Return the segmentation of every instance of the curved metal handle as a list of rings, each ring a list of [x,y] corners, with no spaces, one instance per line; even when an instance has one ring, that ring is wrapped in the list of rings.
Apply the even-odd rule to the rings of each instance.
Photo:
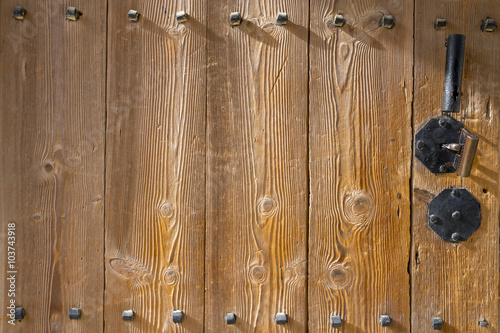
[[[442,103],[442,112],[460,112],[460,102],[462,94],[461,92],[463,68],[465,48],[465,42],[466,38],[464,35],[456,34],[450,34],[447,39],[446,67]]]

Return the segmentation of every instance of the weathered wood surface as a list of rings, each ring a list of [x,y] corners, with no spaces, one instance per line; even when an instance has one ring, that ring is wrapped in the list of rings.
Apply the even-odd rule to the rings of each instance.
[[[500,42],[498,31],[487,33],[480,30],[481,20],[489,16],[500,20],[500,3],[496,1],[464,1],[426,0],[416,1],[415,14],[415,75],[414,128],[417,132],[428,119],[440,115],[446,53],[445,39],[449,34],[458,33],[466,35],[466,49],[462,93],[461,112],[455,116],[458,120],[464,118],[464,126],[480,135],[480,139],[470,178],[461,178],[453,174],[435,175],[428,171],[418,160],[414,158],[413,192],[425,191],[434,196],[450,186],[467,188],[481,204],[481,226],[467,241],[457,244],[443,242],[426,224],[427,202],[417,195],[413,195],[412,304],[412,332],[432,332],[431,317],[438,316],[444,320],[443,332],[498,332],[498,294],[496,289],[498,282],[499,196],[499,166],[500,120],[498,116],[500,79],[500,64],[497,57],[500,52]],[[445,30],[437,31],[432,26],[437,17],[447,18],[448,24]],[[489,324],[487,328],[477,326],[480,320],[487,320]]]
[[[105,326],[107,331],[159,332],[182,331],[199,332],[203,331],[204,297],[205,145],[206,83],[205,3],[201,1],[187,1],[182,4],[175,1],[133,1],[111,0],[109,4],[108,73],[108,97],[106,187],[106,271]],[[172,323],[172,310],[183,310],[185,319],[182,324]],[[138,23],[129,22],[126,15],[131,8],[142,14]],[[182,25],[176,21],[175,13],[185,9],[190,19]],[[133,322],[122,322],[122,311],[132,309],[136,316]]]
[[[208,72],[207,143],[206,313],[205,318],[206,332],[220,332],[233,330],[267,332],[300,332],[307,330],[307,313],[306,272],[308,188],[307,176],[307,101],[308,3],[300,0],[277,3],[273,1],[221,1],[211,1],[208,10]],[[243,19],[242,25],[234,28],[229,27],[229,12],[239,11]],[[274,324],[274,315],[279,312],[288,313],[288,324],[282,326]],[[289,20],[287,26],[275,26],[277,13],[288,12]],[[224,315],[230,311],[237,315],[236,329],[226,325]]]
[[[413,1],[335,1],[311,0],[310,32],[309,151],[310,170],[309,307],[309,330],[313,332],[341,331],[346,332],[379,332],[388,330],[380,326],[379,315],[388,314],[392,320],[390,331],[407,333],[410,329],[409,275],[407,268],[410,250],[410,207],[409,190],[412,133],[411,129],[413,16]],[[379,26],[383,13],[396,16],[396,26],[390,30]],[[343,13],[348,23],[342,28],[333,27],[332,20],[338,12]],[[330,315],[339,315],[343,321],[341,329],[331,328]]]
[[[84,14],[78,22],[65,21],[66,2],[26,0],[21,2],[6,0],[0,2],[0,149],[2,156],[0,166],[0,202],[1,236],[0,261],[2,269],[0,276],[1,310],[0,332],[101,332],[103,319],[104,237],[103,197],[104,193],[105,79],[106,1],[74,1],[72,5],[77,6]],[[14,326],[8,324],[6,314],[7,303],[11,298],[7,296],[6,272],[7,222],[16,223],[16,282],[15,297],[16,305],[26,308],[26,318]],[[13,7],[21,5],[27,10],[25,21],[18,21],[13,18]],[[70,320],[68,316],[70,307],[80,307],[83,313],[81,320]]]

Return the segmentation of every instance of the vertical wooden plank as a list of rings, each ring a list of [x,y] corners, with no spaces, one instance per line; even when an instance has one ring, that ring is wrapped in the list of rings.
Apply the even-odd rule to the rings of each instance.
[[[104,176],[105,72],[106,2],[74,0],[70,3],[84,13],[78,22],[65,21],[65,13],[70,1],[51,1],[29,0],[19,2],[7,0],[0,3],[0,141],[1,160],[0,165],[0,200],[1,238],[0,261],[2,269],[0,276],[2,319],[0,323],[0,332],[101,332],[103,325],[103,245],[104,219],[103,214]],[[8,245],[15,248],[15,263],[13,268],[7,266],[7,223],[15,223],[15,243]],[[12,326],[5,315],[11,300],[26,310],[26,318]],[[24,21],[18,21],[13,18],[13,7],[21,5],[28,11]],[[69,320],[68,313],[71,307],[81,307],[82,316],[81,320]],[[10,285],[6,280],[9,275],[15,275],[15,295],[9,296]],[[7,274],[7,269],[17,272]]]
[[[498,31],[487,33],[480,30],[481,20],[489,16],[500,20],[500,3],[496,1],[463,1],[416,1],[415,16],[415,82],[414,127],[416,132],[431,118],[440,115],[446,53],[445,39],[449,34],[458,33],[466,35],[466,48],[463,83],[461,112],[453,117],[464,120],[465,127],[479,134],[480,140],[470,178],[460,178],[453,174],[434,175],[414,158],[413,187],[414,191],[412,269],[412,332],[431,332],[431,317],[438,316],[444,320],[443,332],[498,332],[498,305],[497,301],[498,271],[499,205],[499,129],[500,125],[499,110],[499,80],[500,64],[498,60],[500,45]],[[481,204],[481,227],[467,241],[456,244],[443,242],[426,224],[426,215],[429,199],[449,186],[466,188]],[[437,17],[447,18],[448,24],[444,30],[437,31],[432,27]],[[478,322],[484,320],[488,321],[488,327],[479,327]]]
[[[206,100],[206,84],[205,1],[131,1],[113,0],[109,2],[108,75],[108,99],[106,189],[106,297],[105,318],[107,331],[161,332],[180,331],[201,332],[203,328],[204,300],[205,136]],[[141,15],[138,23],[129,22],[126,15],[130,9],[138,10]],[[172,319],[172,310],[183,310],[184,322],[176,325]],[[136,315],[133,322],[122,322],[122,311],[132,309]],[[189,15],[189,20],[181,25],[176,21],[175,13],[182,10]]]
[[[207,118],[207,191],[206,302],[205,324],[207,332],[222,332],[233,329],[225,324],[225,314],[231,312],[237,315],[236,329],[243,331],[298,332],[307,330],[306,280],[307,220],[307,86],[308,2],[291,0],[277,2],[249,0],[235,2],[220,0],[210,2],[208,13],[208,91]],[[229,13],[238,11],[244,20],[241,25],[233,28],[229,27]],[[278,12],[288,12],[289,22],[284,26],[274,25]],[[275,313],[284,312],[288,315],[288,324],[281,326],[274,323]]]
[[[410,248],[410,206],[409,191],[411,152],[411,130],[413,1],[339,1],[311,0],[310,81],[310,128],[309,133],[310,171],[309,306],[309,330],[313,332],[379,332],[388,330],[380,326],[379,315],[388,314],[392,320],[390,331],[407,333],[410,329],[409,275],[407,270]],[[396,16],[396,26],[389,30],[379,25],[383,14]],[[348,23],[342,28],[335,27],[331,21],[338,12],[343,14]],[[332,328],[330,322],[332,314],[340,316],[343,322],[340,328]]]

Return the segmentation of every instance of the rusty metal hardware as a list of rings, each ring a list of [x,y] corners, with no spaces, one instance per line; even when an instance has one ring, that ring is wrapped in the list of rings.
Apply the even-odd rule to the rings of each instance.
[[[275,323],[279,325],[285,325],[288,321],[288,317],[286,313],[277,313],[275,316]]]
[[[466,189],[450,189],[444,190],[433,199],[429,204],[427,217],[428,225],[442,240],[449,242],[459,242],[467,240],[479,227],[481,219],[480,204]]]
[[[442,112],[460,112],[460,103],[462,94],[461,92],[463,68],[465,49],[465,42],[466,38],[464,35],[452,34],[448,36],[446,44],[447,48],[446,57],[445,75],[443,92],[442,107]]]
[[[434,330],[441,330],[443,326],[443,322],[441,318],[437,317],[433,317],[432,320],[432,326]]]
[[[227,326],[228,325],[232,325],[236,324],[236,315],[233,313],[227,313],[225,318]]]
[[[71,308],[69,312],[69,318],[72,319],[76,319],[76,320],[81,318],[82,312],[81,314],[81,309],[77,308]]]
[[[489,17],[486,17],[486,19],[482,20],[481,25],[481,30],[484,32],[492,32],[497,28],[497,24],[495,20]]]

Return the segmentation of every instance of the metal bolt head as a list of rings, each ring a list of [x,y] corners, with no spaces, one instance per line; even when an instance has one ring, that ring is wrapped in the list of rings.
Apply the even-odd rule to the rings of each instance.
[[[184,11],[178,11],[180,12],[176,12],[176,18],[178,22],[179,23],[183,23],[187,21],[188,20],[188,16],[186,12]]]
[[[24,20],[26,14],[26,10],[23,7],[19,6],[15,6],[13,10],[13,17],[18,20]]]
[[[132,321],[134,319],[135,315],[134,311],[132,310],[124,310],[122,314],[122,317],[123,321]]]
[[[380,315],[380,323],[382,327],[386,327],[390,326],[391,322],[391,319],[389,315]]]
[[[496,29],[497,25],[496,21],[495,20],[488,17],[486,19],[482,20],[481,26],[481,30],[485,32],[492,32]]]
[[[451,191],[451,195],[454,197],[458,197],[460,196],[460,192],[458,190],[454,189]]]
[[[227,313],[225,318],[227,326],[228,325],[232,325],[236,324],[236,315],[233,313]]]
[[[336,315],[332,315],[334,316],[331,316],[331,323],[332,327],[341,327],[342,323],[342,321],[340,317],[341,316]]]
[[[70,319],[74,319],[76,320],[81,318],[82,314],[81,309],[77,308],[71,308],[69,312],[69,317]]]
[[[441,165],[439,168],[439,172],[444,173],[448,172],[449,171],[449,167],[446,165]]]
[[[336,14],[333,20],[333,25],[337,27],[342,27],[346,24],[346,20],[342,14]]]
[[[436,224],[439,220],[438,216],[434,215],[431,215],[429,218],[430,222],[435,224],[435,222]]]
[[[443,322],[441,318],[437,317],[433,317],[432,320],[432,326],[434,330],[441,330],[443,326]]]
[[[284,12],[279,12],[281,13],[278,13],[276,21],[276,25],[286,25],[288,22],[289,18],[288,14]]]
[[[441,125],[441,127],[445,127],[447,126],[447,122],[443,119],[439,119],[438,123],[440,127]]]
[[[279,325],[285,325],[288,321],[288,317],[286,313],[277,313],[275,316],[275,323]]]
[[[382,26],[387,29],[391,29],[395,26],[395,22],[396,20],[394,16],[390,15],[384,15],[381,20],[380,22],[381,26]]]
[[[452,241],[456,242],[460,240],[461,237],[459,233],[453,233],[451,236]]]
[[[24,319],[26,313],[24,308],[22,307],[16,307],[14,311],[14,319],[20,322]]]
[[[416,145],[417,149],[422,150],[425,148],[425,143],[423,141],[419,140],[420,141],[417,141]]]
[[[184,314],[182,310],[174,310],[172,313],[172,319],[174,323],[182,323]]]
[[[241,24],[242,20],[241,16],[239,12],[234,12],[230,13],[230,26],[237,26]]]
[[[128,17],[129,21],[134,22],[138,22],[140,18],[140,13],[136,10],[131,9],[128,13]]]
[[[459,220],[461,216],[460,212],[458,211],[456,211],[452,213],[452,218],[455,220]]]
[[[68,7],[66,11],[66,19],[72,21],[77,21],[80,17],[83,14],[79,11],[78,11],[76,7]]]
[[[478,325],[482,327],[488,326],[488,322],[485,320],[483,320],[479,322]]]
[[[443,29],[445,28],[447,24],[447,20],[444,18],[437,18],[434,24],[434,27],[436,30]]]

